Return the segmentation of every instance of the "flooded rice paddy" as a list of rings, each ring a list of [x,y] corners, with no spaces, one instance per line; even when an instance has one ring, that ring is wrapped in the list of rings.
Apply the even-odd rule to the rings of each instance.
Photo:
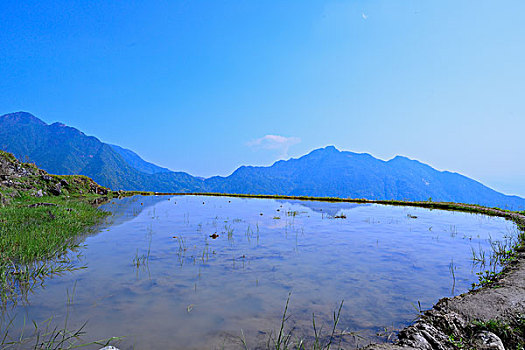
[[[294,336],[312,340],[312,314],[319,328],[323,324],[323,334],[328,333],[332,323],[333,313],[344,299],[338,330],[345,332],[336,341],[349,348],[375,341],[386,341],[392,332],[411,323],[421,310],[429,309],[439,298],[467,292],[478,277],[475,273],[489,268],[491,245],[508,240],[516,233],[515,225],[501,218],[457,212],[394,206],[197,196],[136,196],[131,198],[117,199],[101,207],[113,213],[107,224],[85,239],[83,248],[75,253],[76,264],[87,268],[46,280],[43,287],[34,288],[27,298],[4,311],[4,325],[7,318],[13,319],[11,328],[19,329],[33,321],[40,323],[51,317],[58,327],[79,328],[85,323],[86,341],[123,335],[119,349],[173,348],[188,349],[242,348],[243,335],[249,348],[264,347],[270,336],[279,331],[285,303],[289,296],[287,329],[294,328]]]

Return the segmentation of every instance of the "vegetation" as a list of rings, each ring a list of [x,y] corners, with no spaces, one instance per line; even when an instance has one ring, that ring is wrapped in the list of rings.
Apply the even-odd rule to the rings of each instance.
[[[525,231],[521,228],[518,227],[518,231],[516,235],[507,236],[503,241],[490,241],[490,252],[487,254],[481,250],[477,253],[473,248],[472,252],[473,256],[472,260],[474,264],[480,266],[480,270],[477,274],[480,282],[472,284],[472,289],[479,287],[498,287],[498,279],[506,272],[500,268],[505,266],[512,262],[517,260],[519,251],[522,250],[525,243]],[[524,223],[520,220],[515,220],[519,223]]]
[[[17,199],[10,205],[0,208],[0,261],[9,261],[23,264],[38,260],[49,259],[65,251],[74,244],[78,235],[85,232],[86,228],[95,224],[108,214],[99,210],[89,203],[89,197],[80,199],[61,196],[38,198],[28,197]]]
[[[68,198],[64,196],[43,198],[25,197],[17,198],[9,205],[0,208],[0,285],[1,291],[0,296],[3,302],[12,301],[23,295],[46,276],[62,273],[76,268],[66,252],[76,250],[80,243],[78,237],[83,234],[91,227],[100,221],[107,213],[100,211],[89,202],[90,197],[82,198]]]
[[[291,294],[288,295],[278,331],[269,333],[267,338],[266,345],[266,350],[305,350],[309,349],[314,350],[328,350],[335,346],[336,340],[339,340],[336,348],[340,348],[340,344],[343,335],[350,335],[355,338],[358,337],[355,333],[337,330],[344,302],[344,300],[341,302],[337,310],[333,312],[333,317],[331,326],[328,334],[323,334],[323,328],[316,324],[315,318],[315,314],[312,314],[312,336],[307,338],[299,337],[294,337],[294,328],[287,327],[287,322],[289,319],[288,310]],[[242,330],[240,339],[244,349],[248,350],[249,348]]]
[[[512,349],[521,350],[525,349],[525,315],[517,314],[509,321],[496,320],[492,319],[487,321],[474,321],[472,332],[487,331],[494,333],[500,338],[507,349]]]
[[[67,320],[63,327],[54,326],[51,318],[40,324],[33,322],[34,330],[29,334],[24,334],[25,326],[15,339],[10,336],[13,319],[8,319],[7,306],[27,299],[28,293],[36,286],[43,285],[45,278],[81,268],[73,257],[80,243],[82,236],[90,232],[108,213],[99,210],[92,204],[101,199],[101,194],[112,194],[108,190],[98,185],[86,176],[63,176],[51,175],[31,164],[21,163],[11,154],[0,151],[0,297],[2,308],[2,316],[0,320],[0,348],[5,349],[29,348],[38,349],[70,349],[87,345],[82,342],[81,337],[84,333],[84,325],[76,330],[69,330]],[[118,339],[112,338],[89,343],[103,346]]]
[[[88,202],[110,192],[85,176],[65,176],[51,175],[32,164],[19,162],[12,154],[0,151],[0,299],[4,304],[10,301],[16,302],[19,298],[25,296],[36,283],[42,283],[44,277],[65,272],[76,268],[69,258],[68,252],[79,246],[78,236],[107,215],[94,207]]]

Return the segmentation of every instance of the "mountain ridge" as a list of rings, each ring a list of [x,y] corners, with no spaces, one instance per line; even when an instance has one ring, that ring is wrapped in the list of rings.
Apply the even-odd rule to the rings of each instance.
[[[133,151],[114,145],[104,143],[94,136],[88,136],[79,130],[61,123],[47,124],[28,112],[18,112],[0,116],[0,148],[12,153],[19,159],[32,161],[47,172],[67,175],[72,174],[88,175],[101,185],[114,189],[166,192],[211,192],[249,194],[284,195],[351,198],[413,200],[429,200],[477,204],[514,209],[525,209],[525,199],[500,193],[476,181],[458,173],[434,169],[429,165],[405,156],[397,156],[386,161],[376,158],[370,154],[339,150],[333,145],[313,150],[301,157],[275,161],[271,166],[257,166],[243,165],[227,176],[214,176],[204,179],[182,172],[175,172],[146,161]]]

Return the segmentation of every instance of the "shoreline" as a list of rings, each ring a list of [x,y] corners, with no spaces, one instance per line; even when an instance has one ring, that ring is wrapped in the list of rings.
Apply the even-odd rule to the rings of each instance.
[[[352,203],[363,204],[374,204],[400,206],[420,207],[430,209],[447,210],[483,214],[491,216],[503,217],[514,222],[521,231],[525,231],[525,211],[520,212],[497,208],[486,207],[480,205],[449,202],[417,201],[391,200],[372,200],[361,198],[316,197],[310,196],[267,195],[255,194],[240,194],[193,192],[184,193],[170,192],[127,191],[112,191],[113,197],[125,197],[137,195],[152,196],[150,195],[161,196],[200,196],[223,197],[266,199],[295,200],[307,201]]]
[[[363,348],[367,350],[432,349],[448,350],[457,349],[523,349],[525,341],[525,250],[522,246],[516,250],[516,259],[505,266],[501,274],[496,278],[492,284],[462,294],[451,298],[442,298],[429,310],[425,311],[415,323],[406,327],[399,332],[397,340],[391,344],[371,344]]]

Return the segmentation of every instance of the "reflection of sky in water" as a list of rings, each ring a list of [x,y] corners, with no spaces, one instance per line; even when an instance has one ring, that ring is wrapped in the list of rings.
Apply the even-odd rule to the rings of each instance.
[[[76,284],[74,302],[69,309],[69,327],[73,328],[86,322],[87,340],[126,335],[120,348],[201,348],[240,347],[237,338],[242,328],[250,346],[267,338],[266,332],[277,328],[288,293],[292,292],[290,303],[290,325],[295,325],[297,334],[311,334],[312,311],[318,323],[327,325],[335,308],[344,299],[340,328],[355,331],[369,338],[385,327],[401,327],[411,322],[417,315],[414,305],[420,304],[427,309],[440,298],[451,295],[453,282],[449,264],[455,267],[455,294],[465,292],[476,279],[471,248],[489,250],[487,238],[498,239],[516,229],[513,224],[502,219],[463,213],[405,207],[218,197],[177,196],[171,197],[135,197],[110,202],[103,207],[115,213],[112,225],[103,229],[98,235],[87,238],[82,260],[89,268],[46,281],[46,286],[30,297],[31,307],[18,307],[17,325],[22,325],[24,316],[41,321],[53,315],[58,325],[64,322],[67,296]],[[146,258],[147,263],[137,268],[133,261]],[[335,214],[345,213],[347,219],[332,219]],[[219,234],[217,240],[209,237],[213,234]]]
[[[277,202],[281,203],[285,203],[289,205],[295,205],[304,207],[309,209],[314,212],[321,213],[330,216],[336,216],[338,213],[343,212],[350,210],[354,208],[366,206],[371,204],[362,204],[339,202],[330,202],[308,201],[300,201],[296,200],[292,201],[286,200],[285,201],[277,200]]]

